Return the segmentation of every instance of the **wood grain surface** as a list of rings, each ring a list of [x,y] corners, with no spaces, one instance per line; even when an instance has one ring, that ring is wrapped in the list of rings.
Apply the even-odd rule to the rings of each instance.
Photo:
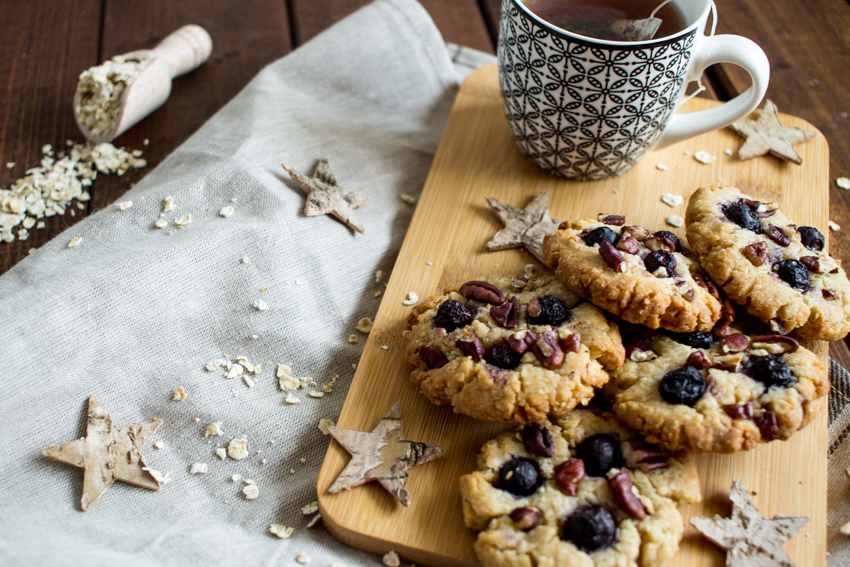
[[[381,553],[393,548],[407,560],[430,565],[474,565],[473,533],[464,527],[456,479],[475,468],[475,458],[481,445],[505,427],[454,414],[449,406],[434,407],[409,382],[401,336],[410,308],[401,304],[410,290],[422,297],[439,292],[447,285],[498,272],[520,272],[533,258],[519,249],[487,253],[485,243],[502,226],[484,202],[485,195],[522,207],[542,190],[549,190],[552,216],[562,220],[593,217],[599,212],[626,214],[628,222],[673,230],[682,238],[685,230],[665,226],[664,219],[673,212],[684,216],[684,205],[673,210],[659,201],[665,191],[687,196],[700,186],[714,184],[720,177],[759,199],[776,201],[797,222],[818,227],[826,235],[828,200],[828,148],[822,135],[799,148],[806,161],[802,168],[767,159],[740,161],[722,153],[737,142],[735,133],[722,129],[650,154],[622,178],[589,183],[563,181],[540,171],[520,154],[512,139],[502,110],[495,65],[477,71],[467,80],[459,94],[342,411],[338,426],[370,431],[394,402],[401,402],[406,439],[440,444],[447,452],[441,460],[413,469],[408,485],[413,503],[404,509],[375,483],[332,496],[326,490],[348,461],[349,456],[337,443],[331,443],[318,480],[318,498],[325,526],[344,543]],[[788,514],[809,516],[811,521],[785,548],[798,567],[824,565],[826,549],[826,407],[811,424],[788,441],[767,444],[753,451],[731,455],[700,455],[697,459],[705,501],[682,509],[683,516],[729,514],[728,494],[732,479],[741,478],[752,492],[763,515]],[[689,527],[673,566],[721,566],[724,554]],[[719,157],[713,165],[702,165],[682,152],[703,149]],[[709,107],[717,103],[696,99],[687,104],[686,112]],[[826,343],[809,344],[826,364]],[[783,114],[786,123],[812,129],[805,121]],[[665,173],[654,168],[659,160],[670,167]]]

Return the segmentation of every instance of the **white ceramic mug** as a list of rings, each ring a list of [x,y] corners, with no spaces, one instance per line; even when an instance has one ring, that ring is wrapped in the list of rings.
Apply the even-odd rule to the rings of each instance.
[[[599,40],[565,31],[538,17],[518,0],[503,0],[498,45],[499,73],[505,111],[514,136],[522,152],[542,169],[562,177],[579,180],[597,180],[618,176],[634,166],[647,152],[730,124],[755,110],[766,92],[769,79],[769,63],[762,49],[749,39],[733,35],[706,36],[704,32],[712,4],[711,0],[672,0],[688,26],[671,36],[636,42]],[[705,68],[716,63],[737,64],[749,73],[753,85],[731,101],[717,107],[693,113],[676,114],[687,83],[698,80]]]

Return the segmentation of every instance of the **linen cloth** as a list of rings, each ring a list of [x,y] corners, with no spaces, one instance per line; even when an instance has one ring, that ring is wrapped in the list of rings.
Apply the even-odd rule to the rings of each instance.
[[[377,312],[375,270],[390,272],[414,209],[398,197],[420,193],[460,81],[477,63],[476,53],[446,45],[424,9],[412,0],[378,0],[262,71],[245,89],[125,196],[134,206],[122,212],[114,204],[72,227],[0,277],[0,357],[3,361],[0,442],[0,566],[120,566],[125,567],[294,565],[297,554],[307,553],[313,565],[380,565],[380,557],[343,546],[319,524],[310,530],[300,508],[316,499],[315,482],[329,439],[316,427],[321,418],[337,418],[366,337],[355,345],[348,342],[358,320]],[[165,421],[143,451],[148,465],[172,479],[158,493],[115,482],[88,513],[79,512],[83,471],[40,456],[41,448],[85,436],[86,399],[94,393],[119,428],[157,416]],[[356,235],[331,216],[304,217],[305,195],[280,168],[283,161],[309,174],[320,157],[327,157],[342,187],[369,195],[371,203],[356,211],[367,231]],[[312,377],[320,386],[339,374],[333,392],[318,400],[299,389],[300,404],[286,405],[274,371],[278,363],[290,363],[295,375]],[[264,366],[253,387],[203,368],[210,359],[241,357]],[[182,230],[154,228],[164,196],[174,197],[175,209],[164,216],[169,221],[191,213],[192,223]],[[251,455],[243,461],[220,460],[213,450],[245,435]],[[260,498],[248,502],[232,474],[256,480]],[[284,542],[267,532],[271,522],[295,527],[295,534]],[[203,437],[208,423],[220,421],[225,437]],[[188,475],[194,462],[208,463],[208,475]],[[231,218],[219,217],[218,210],[231,203],[236,210]],[[187,400],[171,401],[176,387],[186,388]],[[251,308],[258,298],[269,304],[265,312]],[[83,238],[77,248],[66,248],[73,237]]]

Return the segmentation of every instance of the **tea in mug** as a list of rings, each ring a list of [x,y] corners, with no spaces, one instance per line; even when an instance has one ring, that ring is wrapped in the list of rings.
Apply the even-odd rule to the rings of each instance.
[[[658,23],[649,20],[653,11],[661,4],[663,0],[521,0],[526,7],[542,19],[560,28],[578,34],[602,40],[617,41],[634,41],[671,36],[685,29],[687,23],[672,2],[665,4],[653,16],[661,21],[655,32]]]

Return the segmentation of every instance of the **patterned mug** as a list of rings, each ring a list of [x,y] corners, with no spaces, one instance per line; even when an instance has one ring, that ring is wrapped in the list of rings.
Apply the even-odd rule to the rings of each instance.
[[[595,39],[568,32],[541,19],[518,0],[503,0],[498,45],[499,74],[505,112],[519,149],[539,167],[553,174],[574,180],[598,180],[618,176],[632,168],[647,152],[730,124],[755,110],[766,92],[769,79],[769,63],[763,51],[752,40],[732,35],[706,36],[704,32],[712,6],[712,0],[672,0],[688,26],[672,36],[638,42],[621,42]],[[718,63],[738,64],[750,74],[752,86],[731,101],[717,107],[693,113],[676,114],[687,83],[698,79],[707,66]]]

